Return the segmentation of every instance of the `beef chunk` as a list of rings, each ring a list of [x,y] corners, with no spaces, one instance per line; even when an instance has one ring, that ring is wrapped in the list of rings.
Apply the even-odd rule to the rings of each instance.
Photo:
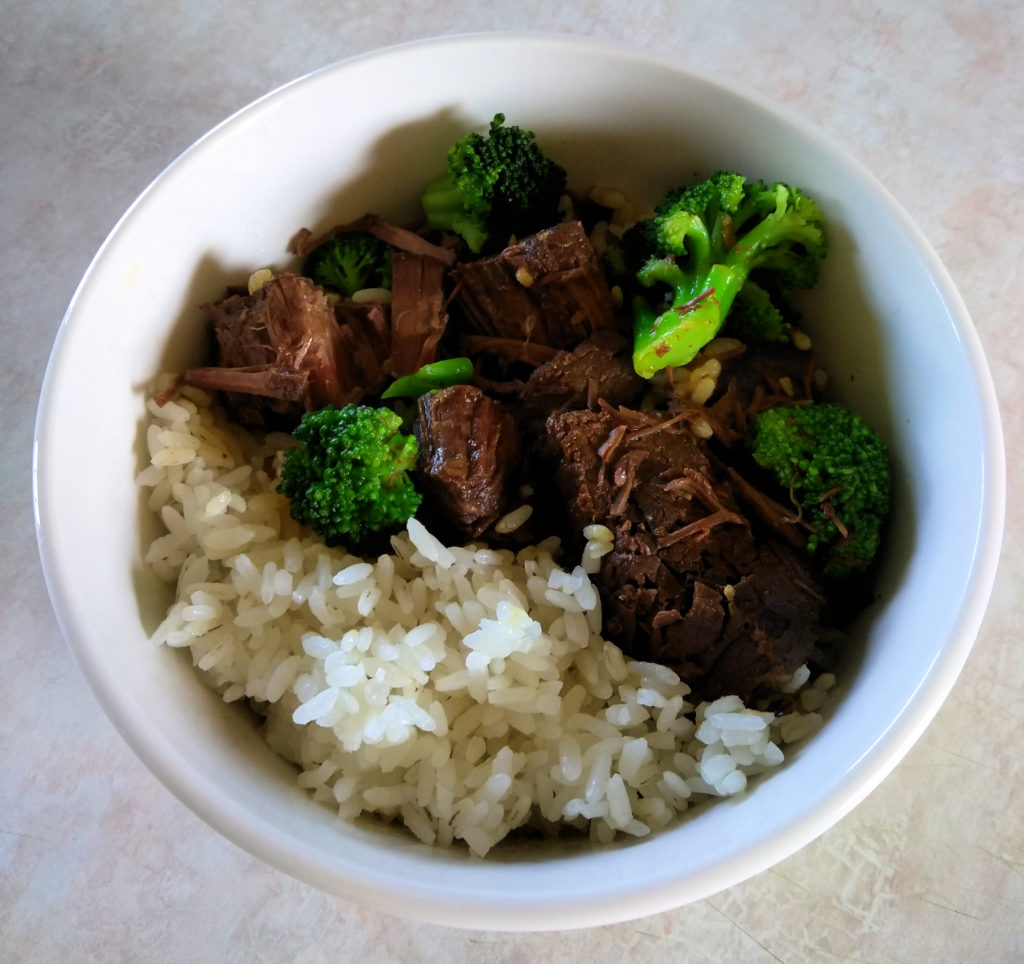
[[[340,405],[358,398],[362,391],[358,384],[343,380],[339,336],[333,310],[322,290],[305,278],[294,274],[279,274],[252,295],[231,295],[218,303],[202,306],[211,319],[217,350],[216,366],[189,370],[183,376],[185,382],[209,390],[225,391],[225,406],[243,423],[259,425],[297,419],[303,411],[319,408],[329,403]]]
[[[414,372],[425,364],[436,360],[438,344],[442,337],[448,320],[444,305],[443,284],[446,267],[433,256],[400,252],[392,254],[393,272],[392,300],[389,307],[375,302],[338,301],[335,305],[335,314],[341,330],[340,340],[342,348],[338,360],[344,382],[361,388],[360,397],[375,397],[394,379]]]
[[[476,538],[498,519],[506,507],[509,487],[519,452],[519,442],[513,417],[496,401],[474,386],[458,385],[419,398],[419,416],[414,429],[420,446],[418,466],[426,499],[424,504],[436,506],[443,524],[460,538]]]
[[[801,556],[770,533],[757,530],[740,509],[732,481],[681,420],[658,420],[605,405],[601,410],[552,413],[547,422],[547,434],[559,459],[555,478],[569,506],[573,531],[593,521],[608,525],[615,534],[614,550],[604,559],[596,580],[604,601],[605,632],[633,656],[672,665],[702,699],[732,692],[748,699],[758,688],[780,684],[808,658],[818,637],[824,596]]]
[[[553,414],[547,421],[547,436],[554,450],[555,475],[559,490],[564,494],[573,532],[581,532],[586,524],[610,518],[614,489],[609,478],[604,456],[611,444],[613,430],[619,430],[612,418],[605,413],[582,410]]]
[[[728,467],[727,471],[734,488],[743,504],[782,539],[795,548],[805,549],[807,544],[808,529],[800,518],[799,507],[793,504],[786,506],[781,504],[762,491],[732,467]]]
[[[653,615],[633,605],[627,618],[650,628],[650,634],[633,642],[646,647],[646,658],[672,665],[700,696],[711,698],[733,692],[747,698],[759,689],[783,684],[809,656],[818,637],[822,599],[820,590],[800,556],[782,544],[766,539],[749,547],[737,546],[739,558],[732,558],[728,549],[718,560],[719,574],[706,570],[689,574],[689,591],[668,598],[671,608],[658,608]],[[620,621],[633,601],[625,599],[618,601]]]
[[[726,616],[724,597],[718,588],[698,578],[694,580],[688,609],[671,609],[659,611],[651,620],[652,628],[650,642],[651,655],[659,661],[673,663],[684,677],[705,672],[721,645],[721,638]],[[709,646],[709,640],[716,644]]]
[[[391,336],[389,316],[385,306],[376,302],[359,303],[348,300],[335,302],[334,309],[339,332],[339,346],[338,361],[340,368],[340,376],[345,383],[359,389],[358,398],[377,395],[390,381],[388,360],[391,353]],[[353,390],[352,397],[356,401],[357,392]]]
[[[812,353],[787,346],[759,346],[756,351],[744,351],[722,359],[722,372],[718,379],[718,390],[711,400],[709,413],[714,424],[722,426],[725,431],[717,433],[721,436],[730,434],[737,439],[746,432],[750,419],[763,410],[776,405],[793,404],[817,398],[813,377],[815,359]]]
[[[390,308],[378,303],[331,302],[322,289],[307,278],[290,272],[276,276],[252,295],[233,294],[202,309],[209,315],[215,342],[214,365],[185,372],[183,382],[225,393],[225,407],[241,424],[290,429],[303,413],[331,404],[341,406],[377,396],[393,378],[408,374],[434,359],[447,323],[443,289],[446,264],[429,254],[398,251],[393,254],[393,298]]]
[[[714,664],[709,671],[721,692],[722,681],[739,681],[738,688],[782,685],[808,657],[819,635],[817,620],[808,617],[820,614],[824,601],[823,593],[804,561],[804,557],[783,544],[767,540],[759,544],[756,560],[734,585],[720,651]]]
[[[630,358],[623,352],[626,341],[609,330],[582,343],[572,353],[560,353],[534,370],[524,387],[521,395],[524,409],[531,418],[544,419],[555,411],[596,407],[598,401],[603,400],[612,405],[628,404],[638,399],[646,388],[646,381],[636,374]]]
[[[606,405],[598,411],[576,410],[551,415],[546,424],[548,439],[555,444],[558,459],[557,478],[571,508],[574,523],[580,528],[590,522],[628,520],[642,523],[664,548],[686,542],[677,534],[691,524],[708,524],[708,529],[724,521],[747,525],[746,519],[733,510],[727,485],[715,490],[705,479],[711,475],[711,465],[703,448],[686,428],[668,421],[656,421],[633,411],[622,414]],[[724,506],[722,497],[731,503]]]
[[[393,286],[390,313],[391,328],[390,332],[391,352],[387,366],[391,375],[396,378],[411,374],[424,365],[436,360],[437,346],[447,326],[443,285],[446,268],[442,262],[428,255],[397,252],[392,255],[393,273]]]
[[[614,309],[609,288],[595,253],[581,224],[573,220],[543,231],[507,248],[498,255],[460,264],[452,272],[455,283],[455,299],[471,330],[481,335],[562,349],[571,349],[594,332],[613,327]]]

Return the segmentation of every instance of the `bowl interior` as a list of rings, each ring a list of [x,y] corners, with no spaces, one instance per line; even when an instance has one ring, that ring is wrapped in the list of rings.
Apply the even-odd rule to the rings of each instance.
[[[397,912],[450,924],[507,929],[580,926],[639,916],[708,895],[767,867],[825,830],[872,789],[919,735],[953,684],[973,640],[991,583],[1002,517],[1002,446],[990,382],[970,321],[943,269],[906,217],[870,176],[829,142],[766,102],[651,58],[570,38],[503,36],[457,38],[397,47],[336,65],[270,94],[221,125],[173,164],[129,210],[100,251],[69,308],[48,369],[39,412],[36,475],[39,544],[56,611],[73,650],[104,707],[129,743],[170,789],[225,835],[278,867],[321,887]],[[294,787],[293,771],[266,748],[247,714],[203,688],[183,654],[151,646],[146,637],[162,618],[168,595],[141,567],[141,549],[151,529],[133,481],[140,465],[144,389],[154,374],[199,360],[204,321],[195,307],[261,266],[286,264],[286,244],[298,227],[323,228],[371,210],[399,220],[415,213],[419,188],[441,169],[450,142],[498,112],[536,131],[547,151],[568,169],[572,186],[615,185],[639,200],[655,201],[670,184],[721,167],[802,185],[830,217],[832,246],[821,281],[806,303],[807,326],[841,397],[859,409],[890,442],[897,474],[893,521],[876,604],[860,623],[840,692],[823,731],[743,797],[721,803],[651,839],[605,848],[539,846],[504,850],[482,862],[455,850],[435,850],[371,827],[341,823]],[[956,458],[936,439],[957,438]],[[377,90],[371,104],[348,93]]]

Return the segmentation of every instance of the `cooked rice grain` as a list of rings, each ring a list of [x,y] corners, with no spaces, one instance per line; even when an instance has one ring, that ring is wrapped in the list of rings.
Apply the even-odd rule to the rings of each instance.
[[[348,819],[367,813],[404,824],[423,843],[446,846],[459,839],[481,857],[516,828],[529,824],[549,834],[565,823],[605,842],[622,833],[638,837],[670,824],[697,799],[742,792],[749,776],[783,762],[779,744],[805,737],[821,722],[818,710],[831,678],[803,698],[805,712],[778,720],[743,706],[735,696],[694,707],[685,684],[667,667],[632,660],[600,635],[600,600],[589,578],[612,547],[611,532],[602,526],[587,526],[581,564],[563,568],[555,539],[518,551],[444,545],[415,518],[392,541],[393,551],[370,561],[324,545],[290,519],[286,500],[274,490],[283,436],[255,437],[230,424],[205,393],[190,389],[161,407],[150,401],[148,440],[151,462],[137,477],[167,531],[153,542],[144,560],[161,579],[176,584],[176,599],[152,640],[189,649],[194,663],[226,700],[251,699],[264,716],[269,745],[300,768],[298,784]]]

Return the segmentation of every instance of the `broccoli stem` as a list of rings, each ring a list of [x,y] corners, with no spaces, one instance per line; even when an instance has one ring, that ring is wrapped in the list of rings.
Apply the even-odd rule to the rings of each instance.
[[[441,229],[449,229],[464,205],[465,196],[450,175],[444,175],[429,183],[422,197],[422,205],[430,223]]]
[[[428,392],[468,382],[473,377],[474,369],[471,360],[466,357],[454,357],[427,364],[423,366],[414,373],[395,380],[382,394],[383,399],[406,397],[416,398]]]
[[[639,295],[634,302],[634,341],[633,362],[636,373],[648,379],[664,367],[686,365],[718,333],[737,293],[746,279],[748,272],[744,266],[714,264],[706,274],[693,283],[680,284],[678,269],[669,262],[662,262],[663,267],[645,269],[645,281],[663,280],[674,286],[675,294],[671,306],[658,315]]]
[[[472,252],[479,253],[489,238],[489,233],[485,222],[490,212],[490,204],[471,201],[451,174],[445,174],[428,184],[421,198],[422,206],[428,222],[435,229],[454,233],[463,237]]]

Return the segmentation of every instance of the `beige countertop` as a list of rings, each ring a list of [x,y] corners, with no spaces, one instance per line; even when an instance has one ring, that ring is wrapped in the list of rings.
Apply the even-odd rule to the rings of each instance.
[[[1021,597],[1024,521],[1017,497],[1024,445],[1021,349],[1024,326],[1024,7],[1016,0],[917,0],[913,3],[746,2],[569,0],[559,3],[434,0],[256,0],[243,6],[182,0],[108,0],[71,4],[47,0],[7,0],[0,39],[0,215],[3,360],[0,364],[2,501],[0,552],[0,958],[10,961],[589,961],[912,962],[1024,959],[1024,646]],[[503,29],[575,32],[642,48],[739,81],[799,112],[866,164],[907,209],[944,260],[973,315],[989,357],[1003,412],[1009,464],[1007,528],[1000,574],[980,637],[955,690],[923,737],[895,771],[861,806],[805,849],[748,882],[677,911],[589,931],[542,934],[470,933],[405,922],[320,893],[247,856],[192,815],[134,757],[101,712],[61,638],[42,579],[33,532],[30,469],[33,422],[42,374],[62,313],[97,247],[130,202],[171,160],[207,129],[260,94],[324,64],[386,44],[440,34]]]

